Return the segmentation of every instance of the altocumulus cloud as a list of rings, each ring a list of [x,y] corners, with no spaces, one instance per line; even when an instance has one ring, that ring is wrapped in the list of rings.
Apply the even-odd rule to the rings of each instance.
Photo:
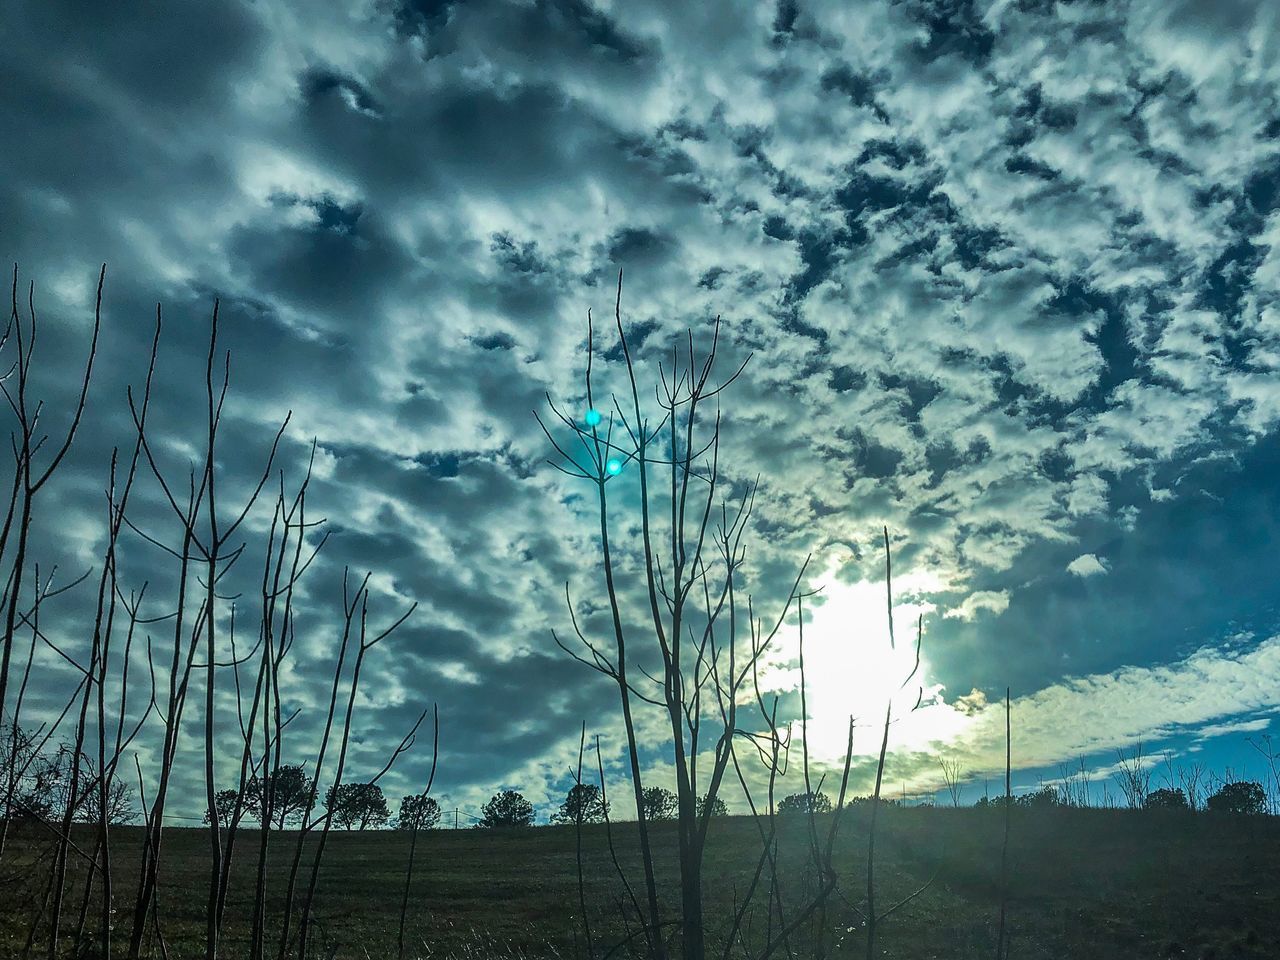
[[[1070,562],[1066,568],[1069,573],[1081,578],[1086,578],[1104,574],[1108,571],[1105,563],[1093,554],[1082,554]]]
[[[1272,577],[1280,349],[1280,55],[1276,6],[1266,3],[974,3],[596,4],[583,0],[299,4],[267,0],[155,12],[32,1],[7,13],[8,54],[0,68],[2,252],[36,279],[46,322],[51,410],[65,395],[91,304],[94,264],[107,258],[106,349],[93,416],[61,488],[58,527],[42,531],[44,555],[76,569],[95,562],[99,489],[110,447],[128,433],[122,384],[137,378],[156,300],[167,313],[156,444],[174,465],[191,457],[206,318],[216,294],[235,361],[226,468],[248,482],[270,425],[292,408],[285,460],[296,467],[317,438],[316,504],[337,532],[307,582],[309,607],[334,609],[343,566],[373,569],[383,611],[421,603],[394,653],[375,659],[354,764],[363,770],[427,700],[438,699],[447,725],[443,791],[467,805],[507,782],[544,802],[559,788],[579,719],[608,734],[612,694],[553,648],[565,580],[588,592],[593,533],[572,490],[548,469],[531,414],[548,390],[573,402],[588,307],[607,310],[618,266],[628,270],[624,307],[647,376],[674,334],[722,315],[729,359],[755,358],[725,409],[726,459],[740,478],[763,474],[754,565],[763,594],[812,549],[835,578],[854,583],[877,577],[876,530],[889,525],[910,601],[925,611],[930,689],[952,715],[946,692],[1014,687],[1028,712],[1027,765],[1268,707],[1276,694],[1247,689],[1241,671],[1274,667],[1274,640],[1237,651],[1228,636],[1272,637],[1275,610],[1239,576]],[[335,641],[321,616],[300,633],[290,680],[305,740]],[[34,709],[52,706],[65,669],[44,662]],[[139,495],[139,523],[164,523],[155,491]],[[408,789],[423,772],[422,756],[398,768],[391,787]]]

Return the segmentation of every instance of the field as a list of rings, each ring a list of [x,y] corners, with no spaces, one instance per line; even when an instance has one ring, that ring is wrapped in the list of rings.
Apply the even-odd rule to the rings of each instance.
[[[1010,850],[1010,958],[1280,958],[1280,819],[1059,809],[1015,811]],[[578,913],[575,831],[570,827],[542,827],[517,832],[435,831],[421,835],[409,920],[408,955],[415,957],[586,956]],[[882,956],[913,960],[993,957],[999,898],[1001,814],[973,809],[890,808],[883,812],[878,850],[878,903],[889,906],[933,880],[882,925]],[[408,842],[404,834],[382,831],[333,835],[321,880],[317,956],[340,958],[393,957]],[[167,831],[162,897],[164,935],[173,959],[201,956],[208,838],[197,829]],[[842,882],[826,916],[833,956],[864,955],[858,911],[865,882],[865,821],[846,816],[835,858]],[[19,831],[6,854],[0,898],[0,956],[19,956],[41,891],[42,868],[24,869],[44,843],[37,833]],[[748,817],[715,821],[706,870],[708,902],[716,916],[726,916],[749,880],[758,847],[756,827]],[[587,826],[583,833],[588,909],[598,944],[610,945],[622,938],[615,899],[621,894],[603,826]],[[223,957],[242,957],[246,943],[255,834],[247,833],[238,849],[242,876],[233,889]],[[783,871],[794,879],[796,897],[810,881],[802,868],[807,824],[797,818],[782,831]],[[136,873],[139,829],[119,828],[113,843],[119,888]],[[664,886],[675,902],[674,823],[656,825]],[[614,825],[614,843],[624,864],[634,864],[634,833],[629,824]],[[281,843],[274,858],[278,870],[286,848]]]

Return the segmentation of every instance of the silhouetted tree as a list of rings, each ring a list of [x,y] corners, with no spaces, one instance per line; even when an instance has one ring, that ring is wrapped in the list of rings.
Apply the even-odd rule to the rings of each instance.
[[[975,807],[982,808],[992,807],[1001,809],[1008,804],[1013,808],[1032,809],[1039,809],[1062,806],[1058,792],[1054,787],[1044,786],[1037,790],[1027,794],[1009,797],[1004,796],[982,797],[975,803]]]
[[[778,804],[777,811],[779,815],[812,814],[829,813],[833,807],[828,796],[821,792],[801,792],[784,797]]]
[[[390,817],[389,808],[380,786],[375,783],[343,783],[326,791],[325,806],[339,826],[349,830],[355,828],[360,830],[384,825]]]
[[[844,805],[845,808],[855,808],[873,803],[873,798],[869,796],[854,796],[847,799]],[[899,801],[895,799],[886,797],[882,797],[877,801],[880,806],[896,807],[900,805]],[[984,798],[974,805],[981,806],[986,805],[986,798]]]
[[[675,794],[671,791],[661,787],[645,787],[642,793],[642,805],[645,818],[649,820],[674,820],[678,810],[678,800]]]
[[[1117,767],[1113,777],[1120,788],[1128,808],[1137,809],[1143,807],[1146,796],[1149,791],[1152,772],[1148,758],[1144,753],[1143,743],[1140,739],[1128,754],[1117,750]]]
[[[402,830],[417,830],[434,828],[441,818],[441,810],[438,801],[424,793],[402,797],[395,828]]]
[[[1056,789],[1050,786],[1045,786],[1033,792],[1016,797],[1014,801],[1015,806],[1038,809],[1042,808],[1055,807],[1059,805],[1059,798]]]
[[[493,795],[482,809],[483,816],[476,826],[484,828],[522,827],[532,825],[534,818],[534,811],[531,803],[518,792],[513,790],[505,790]]]
[[[237,802],[240,794],[234,789],[224,789],[215,794],[215,811],[220,824],[231,824],[235,816]],[[203,820],[206,825],[210,822],[210,811],[206,809]],[[243,815],[244,809],[242,805],[240,814]]]
[[[17,724],[6,723],[1,735],[3,742],[0,746],[0,789],[4,790],[5,807],[11,808],[15,819],[20,820],[29,818],[48,819],[63,806],[63,799],[66,793],[69,768],[69,754],[65,746],[50,751],[34,734]],[[5,808],[0,808],[1,818]]]
[[[709,803],[706,795],[697,799],[697,815],[700,819],[705,816],[716,817],[728,816],[728,808],[724,801],[718,796],[710,798]]]
[[[576,823],[597,822],[603,820],[607,811],[607,803],[603,798],[599,786],[592,784],[575,784],[569,791],[557,812],[551,816],[554,823]]]
[[[1208,798],[1207,809],[1212,812],[1243,814],[1261,814],[1265,812],[1266,804],[1265,794],[1261,785],[1254,781],[1238,781],[1226,783],[1214,794]]]
[[[265,818],[268,801],[271,809],[271,826],[277,829],[283,829],[287,820],[299,820],[306,807],[312,787],[311,779],[301,765],[284,765],[268,778],[252,777],[245,788],[245,805],[261,823]]]
[[[958,808],[964,774],[960,761],[955,759],[940,758],[939,763],[943,776],[944,784],[953,807]]]
[[[73,817],[76,821],[84,823],[100,823],[104,818],[109,825],[118,825],[131,823],[137,818],[138,812],[133,803],[133,790],[129,782],[123,779],[112,779],[106,790],[105,818],[101,811],[101,796],[95,779],[83,789]]]
[[[1177,809],[1188,810],[1189,806],[1186,796],[1181,788],[1159,788],[1147,795],[1145,805],[1146,809]]]

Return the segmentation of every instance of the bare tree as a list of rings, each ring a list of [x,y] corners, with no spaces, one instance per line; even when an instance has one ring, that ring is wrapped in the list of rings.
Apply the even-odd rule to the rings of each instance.
[[[962,792],[964,772],[958,759],[939,758],[939,763],[942,773],[945,787],[954,808],[958,808],[960,804],[960,797]]]
[[[1262,757],[1266,766],[1266,774],[1264,778],[1264,787],[1267,798],[1267,812],[1273,815],[1280,813],[1280,748],[1276,747],[1270,734],[1263,734],[1257,739],[1249,738],[1248,741]]]
[[[1187,799],[1188,805],[1192,811],[1202,810],[1203,806],[1205,791],[1204,787],[1205,767],[1202,761],[1192,761],[1185,764],[1180,765],[1178,769],[1178,781]]]
[[[1086,807],[1090,805],[1091,776],[1087,768],[1083,757],[1078,757],[1075,765],[1060,764],[1057,790],[1058,802],[1064,806],[1079,807]]]
[[[217,445],[230,379],[231,353],[221,351],[218,344],[219,302],[214,301],[204,376],[205,408],[203,463],[200,471],[190,470],[185,501],[176,491],[182,489],[166,476],[147,437],[144,407],[140,413],[130,397],[139,446],[152,475],[179,525],[180,546],[171,546],[129,524],[132,529],[176,559],[178,567],[173,656],[170,668],[168,708],[161,713],[166,732],[156,797],[148,822],[149,835],[135,907],[129,954],[131,960],[138,958],[147,924],[147,912],[153,900],[171,768],[175,762],[179,731],[193,669],[202,668],[205,688],[204,719],[204,766],[207,810],[211,813],[209,825],[210,869],[206,915],[206,959],[213,960],[218,951],[225,857],[216,801],[215,720],[216,669],[220,666],[216,641],[219,602],[218,585],[245,550],[230,545],[266,486],[290,416],[286,416],[271,442],[260,477],[251,486],[243,504],[228,516],[220,511]],[[196,614],[188,621],[192,593],[200,598]],[[197,664],[195,656],[202,645],[205,653],[204,663]]]
[[[746,360],[717,380],[721,327],[717,319],[706,352],[699,354],[691,331],[659,366],[655,414],[642,405],[637,364],[621,318],[622,273],[613,312],[618,351],[626,374],[622,396],[599,405],[593,367],[598,345],[589,313],[583,415],[571,416],[548,396],[556,430],[537,417],[557,457],[550,461],[558,471],[593,485],[602,577],[608,612],[607,641],[592,637],[593,627],[580,616],[568,584],[565,593],[575,642],[553,638],[570,656],[608,678],[617,687],[636,809],[644,883],[640,896],[622,876],[636,930],[626,943],[642,936],[647,956],[661,960],[670,949],[663,929],[678,927],[680,952],[686,959],[701,960],[708,952],[702,871],[706,843],[726,773],[732,765],[761,838],[761,852],[753,879],[735,909],[723,956],[738,948],[758,898],[764,898],[767,918],[757,960],[792,947],[792,938],[806,924],[824,929],[826,904],[837,886],[832,854],[844,806],[853,742],[852,717],[837,808],[822,838],[810,812],[808,847],[816,886],[802,902],[789,909],[778,868],[773,786],[786,770],[791,731],[778,723],[776,701],[761,695],[758,667],[784,624],[795,615],[799,621],[801,722],[807,724],[802,601],[807,559],[799,565],[794,580],[777,590],[779,612],[766,622],[742,587],[746,557],[745,533],[754,509],[757,480],[736,480],[722,463],[719,395],[742,374]],[[652,705],[664,716],[673,756],[680,900],[678,919],[666,921],[658,898],[648,826],[652,804],[641,774],[635,711]],[[637,535],[634,568],[617,558],[615,512],[627,511]],[[769,797],[763,809],[753,800],[739,742],[764,765]],[[876,922],[903,904],[876,913],[873,870],[868,867],[869,950]],[[619,508],[613,482],[634,473],[633,500]],[[890,697],[876,779],[882,779],[894,711]],[[807,739],[802,737],[802,772],[808,794],[821,788],[811,781]],[[739,707],[754,689],[758,719],[750,724]],[[895,695],[910,684],[918,671],[920,628],[915,666]],[[891,639],[892,644],[892,585],[887,576]],[[636,580],[622,580],[623,570],[639,569]],[[872,807],[872,837],[879,789]],[[818,933],[816,955],[825,950]]]
[[[69,423],[61,438],[48,447],[52,452],[41,466],[35,460],[51,438],[42,431],[43,404],[29,396],[39,328],[34,283],[28,285],[27,318],[20,315],[18,295],[19,272],[16,264],[13,269],[10,319],[0,340],[0,352],[13,343],[15,355],[0,381],[0,388],[14,416],[11,447],[14,459],[12,482],[0,531],[0,561],[5,567],[3,595],[4,631],[0,655],[0,718],[6,714],[10,665],[22,607],[22,594],[36,500],[63,462],[71,447],[85,411],[101,328],[101,302],[106,267],[104,263],[98,277],[92,336],[77,398]],[[16,710],[8,716],[12,725],[21,722]],[[3,811],[7,825],[9,810]]]
[[[417,609],[416,601],[398,618],[381,631],[370,637],[368,629],[369,575],[366,575],[351,602],[347,604],[347,586],[344,575],[344,608],[346,612],[346,629],[335,675],[335,694],[349,639],[355,641],[356,654],[341,731],[338,755],[330,791],[335,792],[342,788],[355,704],[363,666],[368,653],[393,634]],[[315,904],[315,894],[328,836],[333,824],[333,808],[326,805],[326,811],[319,821],[321,828],[312,863],[306,894],[303,901],[298,936],[298,956],[305,960],[311,919]],[[372,788],[389,771],[396,760],[414,744],[417,730],[426,715],[425,709],[410,730],[391,754],[382,770],[365,783]],[[285,923],[281,933],[281,957],[287,948],[289,910],[292,905],[293,874],[285,906]],[[333,704],[331,700],[330,713],[321,747],[323,754],[331,726]],[[299,831],[298,854],[309,831],[304,821],[304,829]],[[322,774],[322,759],[318,759],[316,766],[316,783]],[[316,800],[313,794],[307,807],[313,808]]]
[[[1123,751],[1117,750],[1117,770],[1113,777],[1120,789],[1129,809],[1139,809],[1144,806],[1146,797],[1149,792],[1152,772],[1148,757],[1144,753],[1143,743],[1140,739],[1127,754]]]
[[[740,632],[738,586],[745,557],[744,534],[754,503],[755,483],[746,483],[731,504],[720,492],[731,483],[721,469],[719,394],[740,375],[746,361],[716,381],[720,328],[717,320],[708,351],[699,357],[691,334],[671,351],[671,368],[662,367],[656,391],[658,414],[651,417],[642,404],[635,361],[621,320],[621,272],[613,319],[627,375],[626,401],[614,397],[609,414],[597,409],[593,372],[594,330],[589,316],[585,389],[586,415],[569,417],[548,397],[553,415],[575,440],[567,448],[538,417],[558,457],[555,468],[595,486],[603,578],[611,616],[611,650],[585,634],[567,585],[566,598],[577,643],[573,648],[555,635],[555,641],[573,657],[612,680],[619,690],[640,838],[647,910],[639,920],[650,956],[663,957],[666,952],[649,836],[633,708],[634,701],[655,705],[665,713],[674,755],[681,907],[679,925],[683,956],[701,958],[705,953],[702,863],[716,799],[732,757],[740,691],[796,601],[803,565],[790,589],[772,629],[761,635],[751,611],[751,645]],[[655,676],[643,669],[643,689],[630,678],[637,651],[629,652],[623,607],[635,596],[619,583],[612,537],[610,483],[625,470],[635,471],[643,574],[635,592],[647,598],[647,622],[640,656],[656,658],[661,665]],[[719,721],[711,743],[709,771],[701,767],[707,742],[704,722]]]
[[[430,819],[431,810],[427,803],[436,804],[430,794],[436,774],[439,751],[439,719],[438,706],[433,706],[433,735],[432,758],[425,788],[422,793],[413,798],[417,802],[410,805],[412,812],[410,819],[411,840],[397,933],[397,960],[403,960],[404,952],[406,919],[413,878],[415,858],[419,833],[423,828],[433,826],[435,821]],[[402,802],[401,829],[405,829],[404,816],[405,804]],[[435,820],[439,818],[438,804],[435,809]]]
[[[1011,691],[1007,686],[1005,699],[1006,715],[1006,752],[1005,785],[1003,820],[1003,832],[1000,863],[1001,889],[996,960],[1007,960],[1007,934],[1006,929],[1008,893],[1008,855],[1011,813],[1013,802],[1011,788]]]
[[[71,447],[86,409],[99,338],[105,268],[99,273],[92,339],[72,410],[56,441],[44,432],[45,407],[31,396],[38,329],[33,285],[27,295],[28,316],[20,315],[15,267],[10,321],[0,340],[0,355],[10,358],[0,384],[12,415],[13,472],[0,499],[0,572],[5,630],[0,662],[0,859],[16,813],[51,840],[34,863],[46,870],[41,887],[33,889],[33,915],[22,954],[43,951],[51,959],[65,953],[70,929],[68,891],[80,893],[71,954],[111,957],[117,929],[126,925],[131,959],[156,950],[167,956],[158,897],[166,816],[180,753],[189,753],[190,731],[182,726],[192,685],[203,686],[202,738],[210,865],[204,953],[211,960],[219,950],[237,831],[247,803],[261,816],[249,956],[260,960],[267,936],[266,885],[270,836],[303,804],[302,827],[289,876],[279,943],[280,958],[289,949],[297,876],[305,839],[323,820],[312,820],[319,776],[341,785],[362,664],[367,652],[405,621],[413,607],[376,637],[367,634],[368,575],[352,598],[344,596],[344,643],[334,668],[333,694],[313,778],[300,783],[282,757],[283,734],[297,713],[285,714],[281,677],[294,637],[296,586],[325,541],[305,512],[311,465],[297,491],[287,496],[283,471],[265,544],[257,644],[247,652],[237,645],[238,612],[229,575],[250,545],[240,541],[273,472],[289,417],[270,440],[260,475],[223,478],[220,432],[230,379],[230,354],[219,347],[219,304],[214,305],[204,366],[201,441],[196,465],[174,472],[165,467],[147,421],[163,323],[158,306],[144,389],[126,393],[134,430],[111,455],[102,497],[104,544],[99,568],[55,587],[55,570],[43,575],[31,552],[31,531],[44,491]],[[140,864],[129,923],[116,922],[113,827],[133,816],[131,776],[119,776],[119,764],[142,731],[157,727],[160,737],[150,788],[135,754],[137,793],[144,820]],[[172,566],[176,597],[158,614],[142,613],[148,583],[126,589],[117,566],[126,538],[134,536]],[[22,711],[38,648],[51,650],[76,681],[56,718],[37,727],[23,726]],[[52,599],[91,578],[96,580],[93,617],[81,649],[45,623]],[[215,790],[221,716],[214,708],[228,671],[233,676],[235,717],[243,743],[235,789]],[[168,531],[143,529],[129,516],[130,495],[140,474],[149,474],[176,524]],[[314,856],[296,944],[303,956],[324,844],[323,833]],[[413,743],[425,710],[369,783],[371,789]],[[336,770],[325,770],[325,751],[334,732],[342,738]],[[344,674],[348,639],[358,646],[354,674]],[[347,713],[335,730],[337,695],[346,688]],[[151,633],[155,624],[170,634],[168,656]],[[243,500],[228,511],[225,489],[244,489]],[[241,667],[256,665],[251,691],[241,684]],[[91,844],[71,826],[81,821],[94,825]],[[130,674],[145,662],[145,678]]]

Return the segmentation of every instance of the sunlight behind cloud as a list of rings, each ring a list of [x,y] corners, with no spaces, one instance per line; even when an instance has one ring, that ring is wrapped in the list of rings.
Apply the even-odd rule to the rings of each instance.
[[[821,593],[805,602],[804,648],[809,750],[814,760],[832,762],[842,759],[846,748],[850,716],[855,719],[854,756],[872,756],[879,751],[886,708],[892,700],[891,751],[925,749],[932,743],[948,742],[959,736],[972,721],[940,698],[943,687],[932,679],[928,655],[928,625],[924,629],[919,666],[915,673],[918,622],[937,609],[926,597],[944,586],[928,572],[912,572],[894,580],[895,597],[910,598],[893,605],[894,638],[891,644],[884,582],[862,581],[850,584],[837,580],[832,570]],[[800,630],[798,622],[789,623],[776,641],[778,648],[764,681],[769,690],[799,691]],[[801,721],[797,716],[794,734],[800,737]]]

